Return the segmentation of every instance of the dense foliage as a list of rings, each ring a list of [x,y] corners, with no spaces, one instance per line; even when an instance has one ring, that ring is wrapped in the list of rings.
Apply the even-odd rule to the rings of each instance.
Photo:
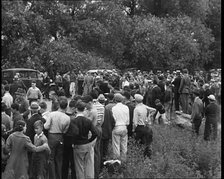
[[[63,72],[71,69],[108,68],[121,68],[136,67],[140,69],[149,70],[154,68],[167,69],[173,69],[186,67],[192,70],[199,68],[199,69],[216,67],[220,66],[221,40],[221,0],[131,0],[71,1],[36,1],[32,0],[20,1],[12,1],[6,0],[2,2],[2,68],[15,67],[30,67],[42,70],[48,70],[53,66],[54,70]]]

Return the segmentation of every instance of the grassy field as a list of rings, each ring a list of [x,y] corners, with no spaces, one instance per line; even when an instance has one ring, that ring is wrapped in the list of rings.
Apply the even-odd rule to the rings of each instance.
[[[221,178],[221,135],[219,131],[218,140],[214,142],[205,142],[203,139],[204,127],[203,123],[200,129],[200,136],[198,137],[192,134],[191,130],[187,129],[182,129],[175,126],[153,126],[153,142],[152,147],[153,151],[152,160],[143,158],[143,147],[136,143],[134,139],[129,139],[128,145],[127,164],[123,167],[122,172],[117,172],[114,174],[108,174],[106,168],[103,172],[104,174],[104,178],[210,178]]]

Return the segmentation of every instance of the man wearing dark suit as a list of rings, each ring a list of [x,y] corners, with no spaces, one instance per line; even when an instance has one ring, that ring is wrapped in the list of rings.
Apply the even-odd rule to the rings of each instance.
[[[159,99],[160,101],[161,97],[161,90],[159,86],[158,87],[157,82],[154,78],[153,82],[152,93],[152,106],[151,107],[155,108],[156,107],[155,102],[156,99]]]
[[[27,125],[26,135],[29,136],[29,137],[33,144],[34,144],[34,135],[35,137],[34,123],[39,120],[40,120],[44,123],[46,122],[44,118],[42,118],[42,117],[38,112],[40,109],[40,107],[37,102],[33,101],[35,102],[32,102],[29,108],[30,111],[31,109],[31,116],[29,120],[28,118]],[[28,152],[28,157],[29,163],[31,163],[32,153],[33,152]],[[31,168],[29,166],[28,172],[30,173]]]
[[[178,92],[180,93],[181,103],[183,112],[187,114],[189,113],[188,108],[189,104],[189,100],[190,88],[191,82],[190,78],[188,74],[188,70],[186,69],[184,69],[183,72],[183,77],[182,77],[180,85],[179,90]]]
[[[108,100],[108,104],[105,106],[104,117],[104,121],[102,125],[102,131],[101,148],[101,156],[102,154],[101,161],[101,167],[103,166],[103,162],[106,160],[106,156],[108,151],[109,141],[110,140],[112,139],[112,131],[115,125],[115,121],[112,114],[112,107],[116,105],[115,104],[113,100],[114,96],[113,92],[107,95]]]
[[[215,96],[211,94],[211,95],[208,96],[209,102],[209,103],[205,109],[205,119],[206,119],[205,123],[204,136],[204,140],[208,141],[209,140],[216,140],[218,132],[218,122],[219,112],[220,114],[219,108],[216,102]]]
[[[132,131],[133,125],[133,115],[135,107],[135,102],[134,104],[131,100],[130,102],[130,98],[131,96],[129,92],[124,92],[123,96],[125,97],[125,101],[124,103],[128,106],[129,110],[130,122],[128,126],[127,125],[128,132],[128,136],[131,137],[133,133]]]
[[[179,92],[178,92],[180,85],[181,81],[181,77],[180,72],[178,69],[176,72],[177,77],[176,75],[176,77],[172,83],[174,86],[174,96],[175,110],[178,111],[179,111],[180,96]]]

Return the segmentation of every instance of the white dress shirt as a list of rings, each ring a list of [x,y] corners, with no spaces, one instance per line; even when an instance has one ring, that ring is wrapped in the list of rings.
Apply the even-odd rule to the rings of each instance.
[[[112,113],[115,120],[115,126],[122,126],[129,125],[130,119],[129,114],[129,110],[128,106],[125,105],[119,102],[120,103],[118,103],[113,107],[112,108]]]

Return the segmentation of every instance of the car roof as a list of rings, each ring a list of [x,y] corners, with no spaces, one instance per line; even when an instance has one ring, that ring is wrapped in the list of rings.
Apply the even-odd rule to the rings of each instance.
[[[9,68],[11,69],[6,69],[2,70],[2,72],[7,71],[27,71],[40,72],[38,70],[26,68]]]

